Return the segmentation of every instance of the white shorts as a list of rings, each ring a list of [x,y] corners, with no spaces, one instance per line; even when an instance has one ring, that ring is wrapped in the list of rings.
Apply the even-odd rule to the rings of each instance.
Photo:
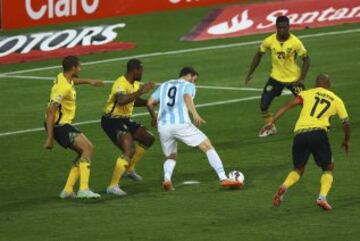
[[[191,122],[186,124],[170,125],[158,126],[158,130],[160,137],[161,144],[164,155],[167,156],[177,153],[177,140],[181,141],[187,145],[192,147],[196,147],[200,145],[204,141],[207,139],[207,136],[195,126]]]

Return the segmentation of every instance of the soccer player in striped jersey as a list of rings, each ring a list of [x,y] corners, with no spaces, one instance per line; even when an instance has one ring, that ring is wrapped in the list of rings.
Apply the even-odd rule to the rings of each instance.
[[[338,115],[343,123],[344,139],[342,145],[348,154],[350,139],[350,126],[348,113],[342,100],[334,93],[330,89],[331,83],[328,75],[324,74],[319,74],[316,80],[316,87],[299,93],[297,97],[287,103],[277,111],[274,117],[264,128],[269,128],[286,112],[290,109],[301,104],[302,109],[294,130],[295,134],[293,142],[292,152],[294,169],[290,172],[285,180],[273,197],[273,204],[278,207],[281,203],[285,192],[293,185],[298,182],[303,173],[310,154],[312,154],[317,165],[322,168],[323,172],[320,181],[321,184],[319,196],[316,202],[316,204],[325,210],[332,210],[331,206],[327,201],[327,196],[331,188],[333,180],[333,170],[334,166],[331,149],[327,134],[330,127],[330,118],[334,115]]]
[[[149,108],[153,109],[155,105],[159,104],[159,110],[158,114],[157,125],[163,152],[166,157],[163,167],[164,171],[164,177],[163,186],[166,191],[174,190],[171,179],[176,164],[177,154],[177,140],[181,141],[189,146],[198,148],[205,153],[212,168],[216,171],[222,187],[241,187],[242,183],[228,179],[224,170],[223,164],[218,154],[205,134],[195,126],[199,126],[205,122],[196,110],[193,100],[196,92],[195,83],[198,77],[198,73],[191,67],[184,67],[180,72],[180,79],[170,80],[160,85],[148,100],[148,104]],[[190,111],[195,125],[191,122],[189,113]]]
[[[60,198],[64,199],[69,198],[100,198],[99,194],[95,193],[89,189],[90,165],[93,152],[93,145],[81,131],[71,124],[75,116],[76,106],[76,94],[75,85],[84,84],[90,84],[94,86],[103,86],[103,82],[95,80],[83,80],[78,78],[81,68],[79,59],[75,56],[66,56],[62,62],[63,72],[58,74],[51,90],[50,99],[46,114],[45,127],[48,137],[44,146],[47,149],[52,149],[54,145],[54,139],[64,148],[74,151],[77,155],[72,165],[67,181],[63,190],[60,194]],[[74,186],[80,178],[80,185],[79,190],[75,196]]]

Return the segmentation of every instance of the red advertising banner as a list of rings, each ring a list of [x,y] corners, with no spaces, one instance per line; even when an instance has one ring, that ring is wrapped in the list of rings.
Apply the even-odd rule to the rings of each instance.
[[[86,27],[74,29],[67,29],[59,31],[40,32],[8,36],[0,36],[0,64],[6,64],[49,59],[54,58],[58,58],[73,54],[80,55],[102,52],[108,52],[119,51],[133,48],[137,45],[132,42],[114,42],[117,38],[119,30],[125,28],[127,24],[121,23],[116,24]]]
[[[235,37],[260,33],[275,31],[275,21],[277,16],[284,15],[289,17],[292,29],[315,28],[346,23],[360,22],[360,0],[303,0],[301,1],[286,1],[247,5],[241,5],[231,6],[216,10],[210,14],[196,27],[186,36],[182,38],[183,40],[198,41],[212,39]]]
[[[6,30],[45,25],[92,19],[138,14],[156,11],[160,11],[180,9],[184,8],[204,6],[216,4],[240,2],[240,0],[12,0],[0,0],[2,3],[2,29]]]

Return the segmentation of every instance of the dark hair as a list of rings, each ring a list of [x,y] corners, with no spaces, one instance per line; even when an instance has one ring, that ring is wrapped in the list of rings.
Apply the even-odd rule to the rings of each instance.
[[[289,18],[286,16],[278,16],[276,19],[276,25],[280,24],[281,23],[285,23],[289,24]]]
[[[127,72],[129,72],[135,69],[138,69],[143,68],[142,63],[139,59],[130,59],[127,63]]]
[[[80,61],[78,57],[74,56],[68,56],[64,58],[62,62],[63,71],[66,72],[70,70],[74,67],[77,67],[80,63]]]
[[[179,75],[179,77],[186,76],[186,75],[191,74],[191,76],[199,76],[199,73],[192,67],[183,67],[180,72]]]

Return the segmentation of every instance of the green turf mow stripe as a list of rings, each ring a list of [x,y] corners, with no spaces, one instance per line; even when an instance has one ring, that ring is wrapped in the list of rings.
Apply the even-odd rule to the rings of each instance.
[[[238,43],[219,45],[210,46],[178,50],[159,52],[150,53],[124,57],[114,58],[107,59],[96,61],[83,62],[82,65],[90,65],[106,63],[119,61],[124,60],[128,60],[132,58],[145,58],[161,56],[171,55],[196,52],[221,49],[236,47],[246,46],[253,45],[261,43],[261,40],[257,40],[253,41]],[[319,37],[328,36],[338,35],[351,33],[360,32],[360,29],[349,29],[351,30],[335,31],[328,32],[313,34],[301,35],[297,36],[302,39],[309,38],[315,38]],[[56,66],[52,66],[36,68],[22,70],[2,73],[0,75],[9,75],[39,71],[43,70],[56,69],[60,67],[57,64]]]
[[[197,108],[200,108],[214,106],[229,104],[247,101],[253,100],[261,98],[260,94],[259,96],[253,96],[249,97],[232,99],[223,101],[218,101],[201,104],[196,105]],[[0,133],[0,137],[16,135],[20,134],[36,132],[42,131],[44,130],[43,126],[42,128],[36,128],[21,130],[17,131]],[[94,120],[92,120],[75,123],[73,124],[76,126],[91,124],[95,123],[99,123],[101,121],[98,119]],[[144,112],[142,113],[134,114],[133,117],[136,117],[148,115],[148,112]],[[292,93],[289,92],[284,92],[284,95],[288,95]]]
[[[253,91],[260,92],[263,90],[260,88],[240,87],[225,86],[205,85],[197,85],[197,88],[202,89],[224,90],[234,90]],[[22,79],[41,80],[54,80],[54,77],[35,76],[19,75],[4,76],[0,75],[0,78],[4,78],[6,79],[10,78],[15,79]],[[111,80],[103,80],[105,84],[111,84],[115,82]],[[160,83],[156,83],[156,85],[160,85]]]

